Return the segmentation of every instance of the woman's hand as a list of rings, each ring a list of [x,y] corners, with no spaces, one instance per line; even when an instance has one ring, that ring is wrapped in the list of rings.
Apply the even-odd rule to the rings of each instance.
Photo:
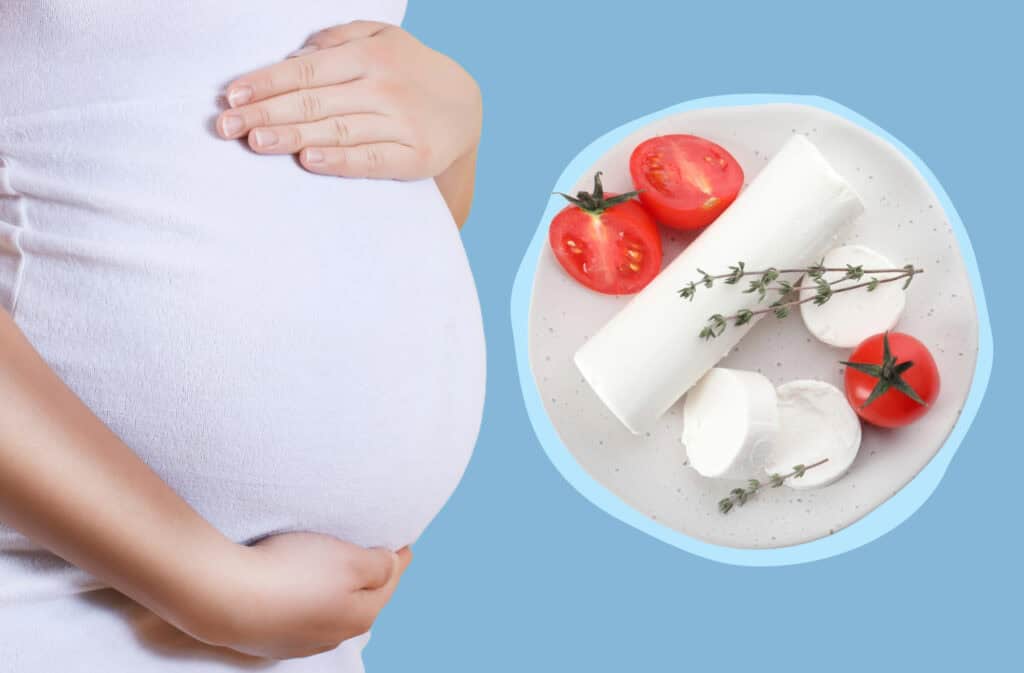
[[[334,649],[343,641],[367,632],[394,591],[399,579],[411,560],[411,552],[407,547],[396,553],[381,549],[365,549],[322,534],[301,532],[273,535],[242,549],[246,558],[237,568],[240,575],[222,595],[222,600],[232,605],[229,623],[209,641],[250,655],[280,659],[303,657]]]
[[[247,136],[251,149],[262,154],[298,153],[302,166],[315,173],[349,177],[416,179],[440,176],[457,162],[474,156],[481,129],[482,110],[480,91],[472,77],[451,59],[429,48],[396,25],[359,21],[330,28],[313,35],[305,46],[280,63],[249,73],[231,82],[225,92],[231,108],[219,115],[216,126],[221,136],[229,139]]]

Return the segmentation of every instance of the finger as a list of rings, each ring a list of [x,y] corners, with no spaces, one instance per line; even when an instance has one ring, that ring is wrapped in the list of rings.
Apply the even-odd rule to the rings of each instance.
[[[399,574],[404,573],[413,558],[412,548],[407,546],[401,549],[396,553],[399,558]]]
[[[394,142],[386,142],[344,147],[328,147],[306,148],[299,155],[300,163],[308,170],[315,173],[353,178],[387,178],[407,180],[425,177],[425,168],[418,152],[410,146]]]
[[[358,80],[344,84],[291,92],[272,97],[263,101],[222,112],[218,117],[216,127],[220,136],[227,139],[242,137],[254,128],[261,127],[313,122],[333,116],[361,113],[384,112],[380,97],[366,80]]]
[[[226,97],[230,107],[235,108],[285,93],[302,89],[309,89],[343,83],[365,76],[367,69],[364,51],[349,45],[340,45],[336,49],[311,53],[300,57],[287,59],[281,62],[246,74],[231,82],[226,88]]]
[[[371,549],[362,549],[350,559],[352,571],[356,574],[357,584],[361,590],[375,590],[385,586],[399,570],[403,561],[397,553],[381,548],[373,548]]]
[[[371,37],[389,28],[396,27],[392,24],[372,21],[359,20],[338,25],[313,33],[303,47],[312,47],[319,49],[334,47],[357,40]]]
[[[379,588],[360,591],[352,596],[352,607],[354,612],[359,615],[363,623],[372,624],[381,610],[391,599],[406,568],[412,557],[411,553],[407,549],[395,554],[397,564],[395,571],[386,583]]]
[[[348,146],[390,141],[403,141],[402,130],[393,117],[372,113],[363,113],[335,117],[304,124],[254,128],[248,137],[250,147],[256,152],[266,154],[290,154],[295,153],[306,147],[325,147]]]

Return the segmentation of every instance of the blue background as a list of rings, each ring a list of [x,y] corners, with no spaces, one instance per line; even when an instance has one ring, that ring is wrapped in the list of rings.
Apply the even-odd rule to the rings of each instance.
[[[463,232],[484,309],[489,352],[487,405],[477,450],[462,485],[422,539],[399,592],[379,620],[365,659],[371,671],[648,671],[744,667],[773,670],[966,669],[1019,662],[1014,646],[1020,630],[1022,457],[1018,426],[1010,421],[1022,362],[1015,343],[1022,216],[1007,201],[1021,192],[1020,16],[1006,12],[1011,3],[973,2],[953,11],[940,3],[632,2],[470,2],[411,0],[405,28],[454,57],[475,75],[484,90],[485,124],[474,213]],[[826,96],[877,122],[917,153],[940,179],[969,231],[984,282],[995,339],[994,369],[982,408],[940,486],[920,510],[901,526],[867,546],[810,565],[751,569],[714,563],[678,550],[617,521],[586,501],[552,467],[530,428],[518,384],[508,315],[512,280],[557,179],[566,163],[595,138],[626,122],[688,99],[737,92],[805,93]]]

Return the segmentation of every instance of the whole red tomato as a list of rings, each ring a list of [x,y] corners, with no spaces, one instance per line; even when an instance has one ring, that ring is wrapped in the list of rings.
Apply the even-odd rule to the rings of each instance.
[[[907,425],[923,416],[937,397],[940,389],[940,378],[935,360],[925,345],[915,338],[905,333],[888,332],[869,337],[857,346],[846,365],[845,388],[847,399],[858,415],[866,421],[880,427],[893,428]]]
[[[580,192],[574,197],[562,194],[570,203],[552,219],[549,231],[549,242],[558,261],[571,276],[590,289],[607,294],[629,294],[637,292],[649,283],[660,270],[662,258],[662,246],[657,224],[635,198],[636,192],[618,195],[604,192],[598,171],[592,193]]]

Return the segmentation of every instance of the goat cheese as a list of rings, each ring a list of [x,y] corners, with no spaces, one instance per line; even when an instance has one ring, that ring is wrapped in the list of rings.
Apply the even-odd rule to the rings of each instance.
[[[779,422],[775,386],[764,376],[756,372],[714,367],[687,393],[683,411],[684,427],[682,438],[690,465],[703,477],[745,479],[764,471],[768,453],[771,449],[779,428]]]

